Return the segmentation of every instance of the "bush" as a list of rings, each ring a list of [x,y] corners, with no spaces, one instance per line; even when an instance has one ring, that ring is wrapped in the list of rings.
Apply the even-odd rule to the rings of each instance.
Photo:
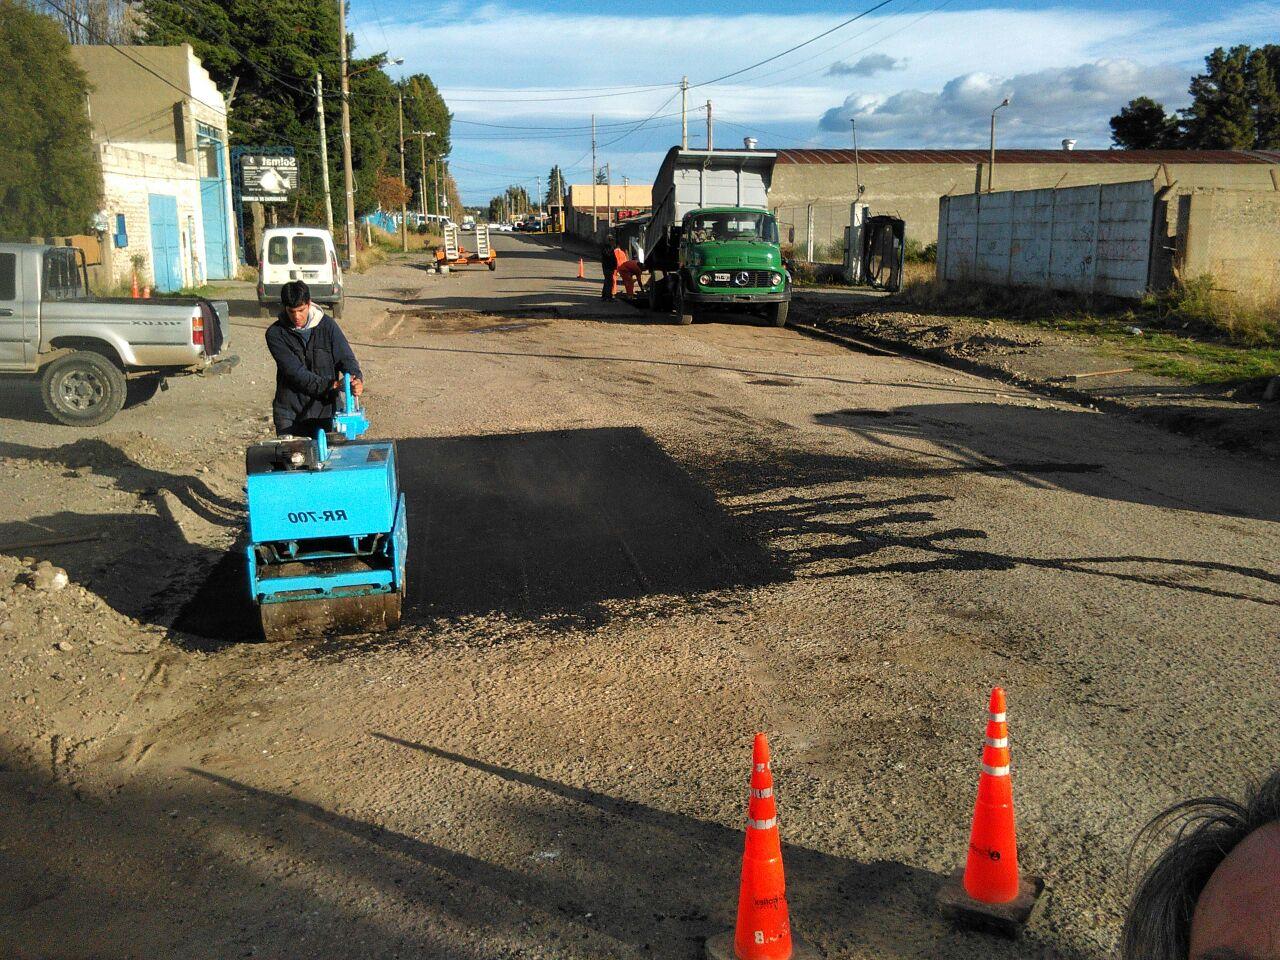
[[[1213,276],[1203,275],[1177,284],[1164,293],[1149,295],[1143,300],[1143,307],[1154,311],[1164,325],[1191,328],[1220,335],[1233,342],[1251,346],[1262,346],[1280,342],[1280,299],[1270,298],[1246,299],[1231,291],[1216,287]]]
[[[924,246],[919,240],[909,238],[905,241],[904,258],[905,262],[912,263],[937,263],[937,245],[935,241]]]

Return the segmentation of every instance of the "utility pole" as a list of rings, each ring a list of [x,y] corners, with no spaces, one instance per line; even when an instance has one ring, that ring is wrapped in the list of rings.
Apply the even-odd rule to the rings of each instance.
[[[541,180],[540,176],[536,176],[535,179],[538,201],[538,213],[540,219],[543,212],[543,197],[541,189]]]
[[[712,103],[709,99],[706,104],[706,131],[707,151],[710,152],[713,148],[713,130]]]
[[[993,192],[993,180],[994,168],[996,160],[996,112],[1000,109],[1006,107],[1010,104],[1010,100],[1006,97],[999,106],[993,109],[991,114],[990,131],[990,146],[987,185],[987,193]]]
[[[593,224],[593,238],[598,229],[598,214],[596,148],[596,126],[595,115],[592,113],[591,124],[592,131],[591,136],[592,170]]]
[[[423,218],[423,224],[425,225],[428,212],[427,195],[426,163],[425,150],[426,133],[421,131],[413,131],[420,141],[420,205]]]
[[[348,55],[345,6],[346,0],[337,0],[340,38],[341,102],[342,148],[343,156],[345,207],[345,230],[346,252],[349,263],[355,264],[355,243],[354,190],[351,145],[349,99]]]
[[[405,168],[405,143],[403,123],[403,94],[401,90],[398,94],[399,139],[398,143],[400,166],[400,176],[401,188],[405,186],[406,173]],[[402,192],[402,201],[400,207],[401,220],[400,225],[402,252],[408,252],[407,215],[407,199]]]
[[[858,146],[856,134],[856,119],[851,117],[851,123],[855,165],[856,192],[855,199],[860,199],[864,191],[864,187],[861,183],[860,174],[860,164]]]
[[[681,91],[681,148],[687,150],[688,146],[687,103],[687,98],[689,86],[687,75],[682,78],[680,89]]]
[[[606,162],[606,192],[607,214],[607,228],[611,230],[613,225],[613,218],[612,191],[610,162]]]
[[[331,198],[325,115],[324,108],[322,81],[322,74],[317,72],[315,79],[316,106],[318,118],[322,168],[322,181],[325,203],[326,227],[330,235],[333,236],[333,215]]]

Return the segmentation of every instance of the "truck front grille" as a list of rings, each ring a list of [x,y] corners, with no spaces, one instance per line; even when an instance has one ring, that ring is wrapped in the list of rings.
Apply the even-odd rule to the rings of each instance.
[[[707,287],[744,289],[749,288],[768,288],[773,286],[769,275],[775,271],[765,270],[748,269],[744,270],[716,271],[706,271],[711,277],[711,282],[703,285]],[[746,274],[746,282],[741,282],[742,274]],[[717,277],[723,277],[727,274],[728,279],[717,279]]]

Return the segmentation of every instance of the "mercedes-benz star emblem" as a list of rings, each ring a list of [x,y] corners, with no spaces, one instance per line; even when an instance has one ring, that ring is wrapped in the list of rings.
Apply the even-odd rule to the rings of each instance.
[[[735,284],[739,286],[744,287],[748,285],[750,280],[749,273],[745,271],[741,271],[736,274],[734,278]]]

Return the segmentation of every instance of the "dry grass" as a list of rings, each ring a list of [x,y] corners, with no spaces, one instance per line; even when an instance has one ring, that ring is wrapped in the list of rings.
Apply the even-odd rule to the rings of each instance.
[[[1142,301],[1143,308],[1154,312],[1164,325],[1219,335],[1230,342],[1249,346],[1263,346],[1280,344],[1280,295],[1265,295],[1245,296],[1217,287],[1213,277],[1205,275],[1181,283],[1164,293],[1149,296]]]

